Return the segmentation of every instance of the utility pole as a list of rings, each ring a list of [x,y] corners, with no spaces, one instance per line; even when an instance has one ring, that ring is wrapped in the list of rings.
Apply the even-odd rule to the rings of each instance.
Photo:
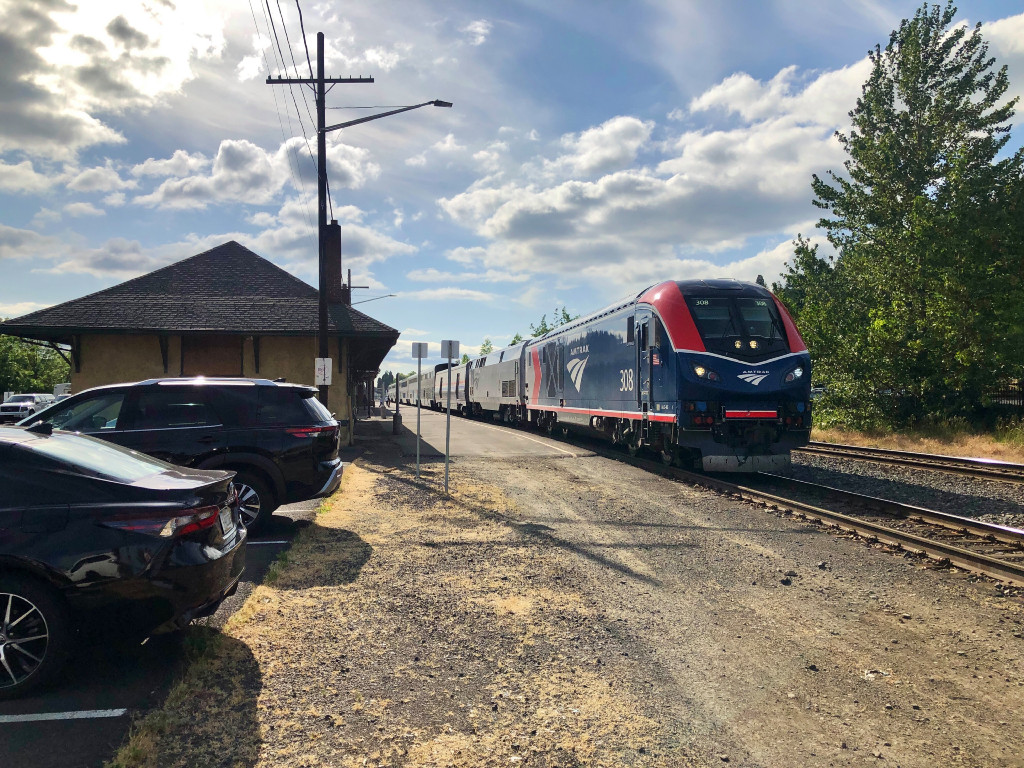
[[[266,78],[267,85],[300,84],[314,87],[317,117],[318,217],[318,280],[319,284],[318,351],[320,358],[329,358],[328,325],[328,298],[327,294],[325,240],[327,217],[326,126],[325,100],[327,84],[350,83],[374,83],[373,77],[327,78],[324,74],[324,33],[317,32],[317,70],[314,78]],[[328,407],[329,385],[319,385],[319,400]]]

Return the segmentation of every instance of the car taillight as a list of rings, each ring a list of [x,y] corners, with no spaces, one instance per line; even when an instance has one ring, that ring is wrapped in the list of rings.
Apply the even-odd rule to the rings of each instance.
[[[141,510],[129,512],[122,512],[105,518],[99,522],[107,527],[168,538],[181,536],[211,527],[215,524],[220,510],[217,506],[212,505],[182,510],[172,516],[156,514],[151,510]]]
[[[334,426],[312,426],[310,427],[289,427],[284,431],[293,436],[303,438],[313,437],[319,434],[326,433],[333,433],[337,428]]]

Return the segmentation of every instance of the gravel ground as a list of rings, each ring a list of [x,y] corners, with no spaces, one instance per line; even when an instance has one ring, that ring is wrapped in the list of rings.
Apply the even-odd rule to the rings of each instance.
[[[1015,484],[923,469],[885,465],[874,462],[814,456],[797,452],[793,454],[793,464],[789,470],[781,473],[797,479],[831,486],[863,494],[871,495],[1013,527],[1024,528],[1024,484]]]
[[[276,580],[257,589],[165,707],[144,723],[121,765],[183,766],[570,767],[668,766],[1022,766],[1020,734],[1024,728],[1024,603],[982,582],[717,495],[592,455],[560,459],[463,459],[452,463],[453,497],[438,491],[443,468],[428,464],[422,481],[383,439],[346,472],[344,489],[298,538]]]

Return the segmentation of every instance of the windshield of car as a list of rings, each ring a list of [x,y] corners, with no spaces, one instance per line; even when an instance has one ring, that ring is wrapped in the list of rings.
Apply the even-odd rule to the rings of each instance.
[[[23,447],[41,456],[55,460],[91,475],[120,482],[130,483],[145,477],[171,469],[172,465],[146,455],[120,447],[104,441],[81,435],[55,433],[48,437],[22,444]]]
[[[35,398],[33,395],[14,395],[4,402],[10,403],[29,402],[34,402]]]
[[[36,420],[45,420],[52,424],[54,428],[72,431],[94,432],[115,429],[125,395],[120,392],[110,392],[72,402],[64,402],[51,407],[37,415]]]

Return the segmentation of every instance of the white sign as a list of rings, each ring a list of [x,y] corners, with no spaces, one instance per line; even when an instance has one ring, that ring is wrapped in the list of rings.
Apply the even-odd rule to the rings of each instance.
[[[428,344],[421,342],[412,342],[412,359],[424,359],[429,357],[428,350]]]
[[[315,358],[315,386],[329,386],[332,382],[332,358]]]
[[[458,359],[460,356],[459,348],[460,342],[457,340],[443,340],[441,343],[441,357],[448,359]]]
[[[12,391],[8,392],[4,392],[3,395],[3,402],[5,402],[11,398],[14,394],[14,393],[15,392]]]

